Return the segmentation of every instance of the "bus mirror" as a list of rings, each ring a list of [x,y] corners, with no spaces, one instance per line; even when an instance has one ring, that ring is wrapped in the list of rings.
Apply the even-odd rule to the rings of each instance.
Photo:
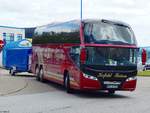
[[[81,25],[82,29],[83,29],[85,25],[82,21]]]
[[[146,50],[144,48],[142,51],[142,65],[145,65],[147,58]]]
[[[0,40],[0,49],[1,51],[4,45],[4,41],[2,40]]]

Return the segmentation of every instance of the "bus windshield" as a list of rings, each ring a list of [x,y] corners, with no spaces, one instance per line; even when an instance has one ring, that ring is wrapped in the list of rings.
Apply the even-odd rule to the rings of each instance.
[[[133,33],[131,29],[127,26],[120,24],[114,24],[98,22],[92,22],[94,23],[89,23],[85,24],[84,29],[85,44],[86,43],[90,43],[107,44],[114,44],[118,45],[122,44],[135,45],[136,43],[136,41]]]
[[[137,49],[121,48],[115,48],[99,47],[88,47],[86,48],[88,53],[87,55],[87,59],[85,64],[88,65],[95,65],[112,66],[136,66],[137,62]]]

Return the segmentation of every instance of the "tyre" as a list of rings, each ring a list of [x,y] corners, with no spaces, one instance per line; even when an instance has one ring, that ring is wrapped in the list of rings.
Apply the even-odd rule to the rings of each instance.
[[[44,72],[42,66],[39,71],[39,78],[41,82],[45,82],[44,76]]]
[[[113,90],[110,90],[109,89],[108,94],[112,95],[115,94],[115,91]]]
[[[66,75],[64,81],[64,85],[67,93],[72,93],[72,89],[70,87],[70,80],[69,73],[66,73]]]
[[[9,73],[11,76],[15,76],[15,72],[12,68],[11,70],[10,68]]]
[[[37,65],[35,69],[36,80],[39,81],[40,81],[39,72],[39,67]]]

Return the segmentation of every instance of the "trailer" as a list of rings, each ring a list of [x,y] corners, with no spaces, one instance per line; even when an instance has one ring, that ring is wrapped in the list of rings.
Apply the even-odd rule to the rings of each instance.
[[[20,41],[14,42],[12,42],[8,44],[5,47],[4,45],[3,56],[3,60],[4,58],[3,63],[4,67],[10,71],[8,72],[12,75],[14,75],[19,72],[28,72],[30,71],[31,59],[31,54],[32,50],[31,46],[32,48],[31,42],[25,39]]]

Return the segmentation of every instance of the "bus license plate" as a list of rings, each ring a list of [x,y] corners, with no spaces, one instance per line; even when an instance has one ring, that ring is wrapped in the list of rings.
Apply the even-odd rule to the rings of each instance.
[[[116,89],[120,87],[117,85],[107,85],[106,88],[111,89]]]
[[[114,81],[104,81],[104,86],[105,84],[106,88],[111,89],[115,89],[119,88],[119,87],[121,83],[122,82]]]

